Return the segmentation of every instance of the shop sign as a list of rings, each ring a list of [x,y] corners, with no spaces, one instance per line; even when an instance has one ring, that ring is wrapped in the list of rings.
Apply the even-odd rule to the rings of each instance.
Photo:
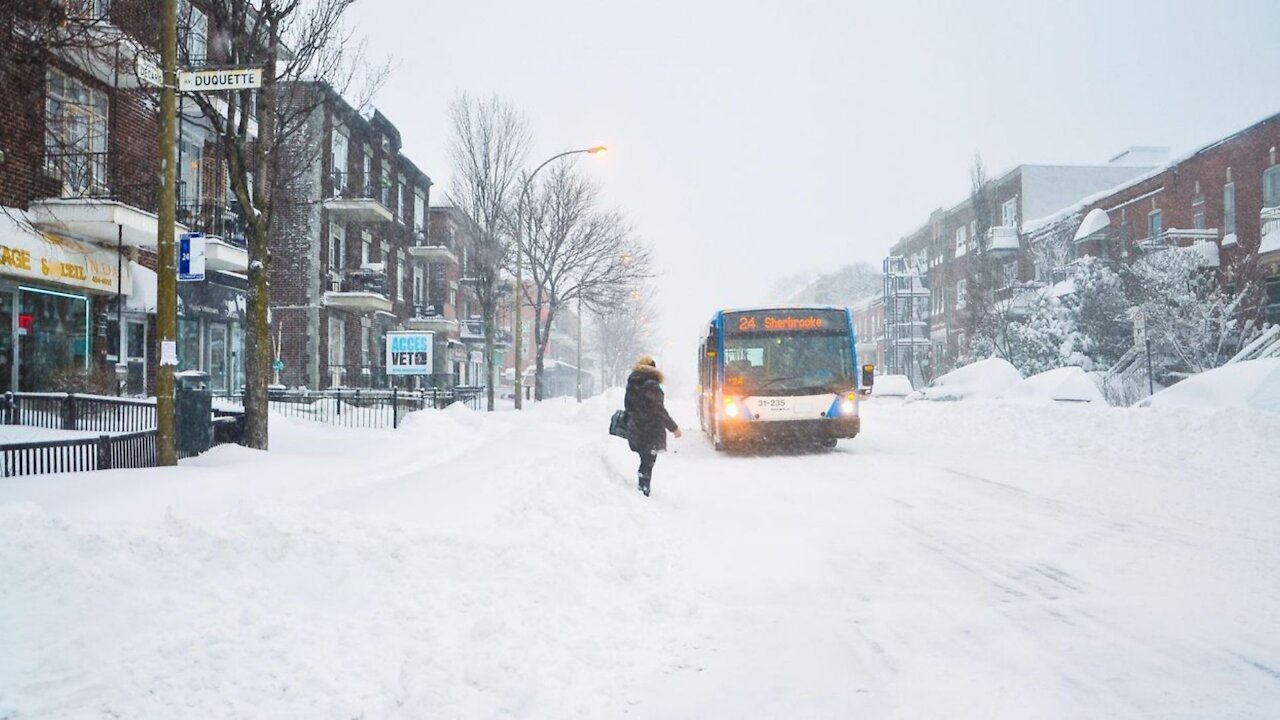
[[[396,376],[429,375],[433,373],[433,350],[434,332],[393,331],[386,334],[386,360],[385,365],[387,374]]]
[[[46,233],[37,234],[33,233],[3,240],[0,244],[0,275],[9,275],[36,281],[41,281],[104,292],[115,292],[119,284],[116,253],[55,235]],[[127,284],[121,291],[126,293],[130,290]]]

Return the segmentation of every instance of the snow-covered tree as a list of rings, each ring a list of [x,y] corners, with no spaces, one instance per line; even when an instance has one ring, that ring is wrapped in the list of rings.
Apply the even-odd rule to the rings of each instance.
[[[1165,382],[1219,366],[1241,349],[1258,329],[1246,306],[1250,293],[1249,288],[1224,289],[1218,281],[1216,267],[1206,267],[1205,256],[1196,248],[1174,248],[1145,256],[1129,267],[1136,304],[1144,314],[1147,333],[1151,343],[1158,381]]]
[[[1078,310],[1075,297],[1060,299],[1043,292],[1037,292],[1031,298],[1029,311],[1025,318],[1008,326],[1007,332],[1010,360],[1027,376],[1066,366],[1079,366],[1091,370],[1092,362],[1085,352],[1086,342],[1077,324]]]
[[[1102,260],[1086,256],[1079,261],[1073,279],[1077,327],[1084,341],[1084,349],[1094,369],[1102,370],[1113,366],[1132,345],[1131,305],[1126,296],[1123,279]]]

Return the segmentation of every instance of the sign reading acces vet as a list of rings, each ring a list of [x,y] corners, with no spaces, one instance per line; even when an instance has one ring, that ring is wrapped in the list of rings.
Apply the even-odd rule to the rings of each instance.
[[[423,332],[398,331],[386,333],[386,371],[388,375],[433,375],[433,349],[434,333]]]

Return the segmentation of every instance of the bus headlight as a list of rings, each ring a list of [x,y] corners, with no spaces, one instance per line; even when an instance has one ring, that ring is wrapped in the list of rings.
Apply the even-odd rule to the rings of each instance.
[[[740,410],[737,403],[731,398],[725,398],[724,402],[725,404],[725,409],[724,411],[727,418],[736,418],[740,415]]]
[[[857,414],[857,394],[854,392],[848,392],[840,404],[840,414],[846,416],[852,416]]]

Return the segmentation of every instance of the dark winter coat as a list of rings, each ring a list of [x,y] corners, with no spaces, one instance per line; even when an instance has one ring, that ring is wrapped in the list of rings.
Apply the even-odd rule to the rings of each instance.
[[[633,452],[657,451],[666,450],[666,432],[676,430],[678,426],[665,409],[664,392],[661,386],[663,375],[657,368],[647,365],[636,365],[628,378],[625,395],[624,406],[628,413],[629,421],[630,445]]]

